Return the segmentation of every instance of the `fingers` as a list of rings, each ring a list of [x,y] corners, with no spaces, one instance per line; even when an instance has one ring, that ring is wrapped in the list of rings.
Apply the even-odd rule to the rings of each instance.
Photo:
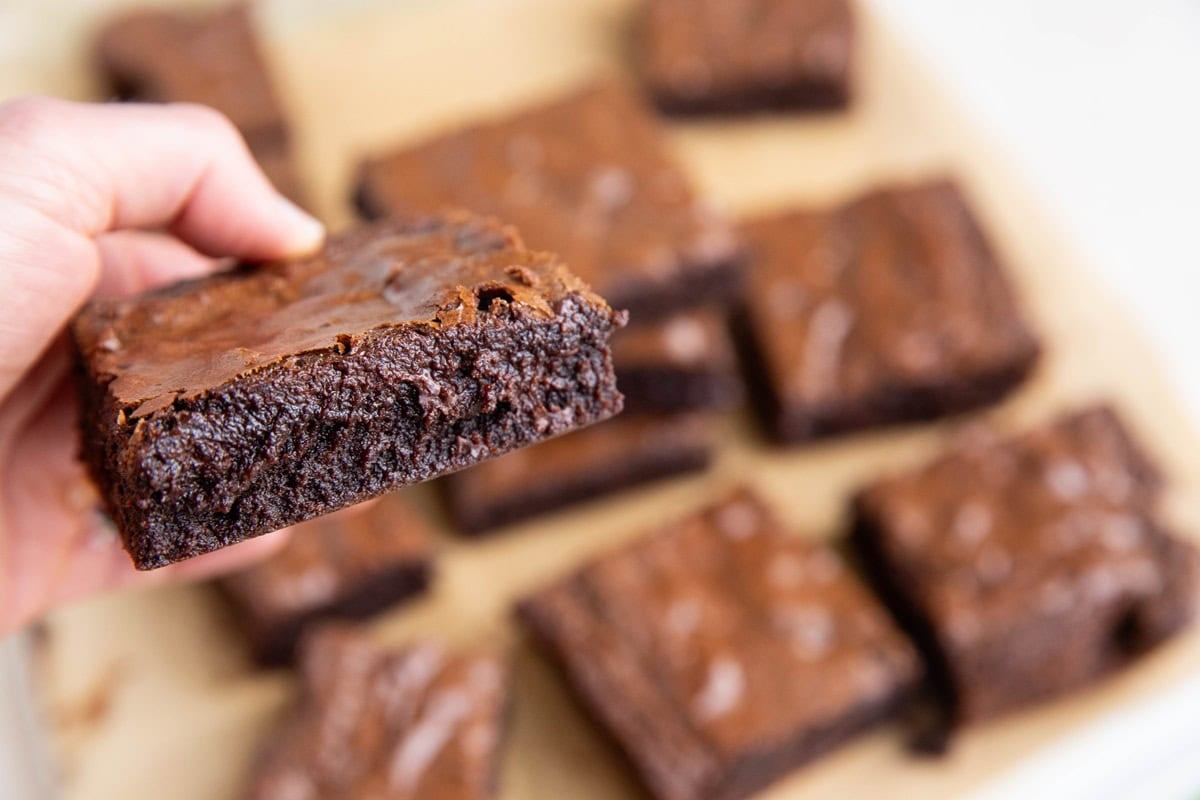
[[[94,237],[122,228],[166,228],[207,255],[272,259],[315,249],[324,237],[321,225],[275,192],[228,121],[215,112],[194,106],[88,105],[33,97],[0,104],[0,397],[8,393],[95,289],[103,272]]]
[[[31,204],[43,214],[86,236],[127,228],[168,228],[204,254],[263,259],[306,253],[320,245],[324,233],[321,224],[275,192],[230,122],[215,111],[192,105],[80,104],[41,98],[25,98],[0,105],[0,192]]]
[[[95,240],[102,264],[96,295],[111,297],[125,296],[163,285],[202,276],[216,269],[219,262],[198,252],[171,236],[137,231],[119,231],[100,236]]]

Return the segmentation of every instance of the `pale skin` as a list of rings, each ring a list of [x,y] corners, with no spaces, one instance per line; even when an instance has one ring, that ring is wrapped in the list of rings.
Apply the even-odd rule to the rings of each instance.
[[[124,295],[213,270],[223,258],[267,259],[303,254],[319,247],[325,235],[321,224],[274,192],[230,123],[214,111],[195,106],[89,105],[39,98],[24,98],[0,104],[0,636],[60,605],[114,588],[200,578],[235,569],[262,558],[280,546],[286,533],[264,536],[209,555],[147,573],[135,571],[115,531],[101,512],[96,491],[79,459],[78,409],[70,376],[70,356],[64,337],[70,318],[94,295]]]

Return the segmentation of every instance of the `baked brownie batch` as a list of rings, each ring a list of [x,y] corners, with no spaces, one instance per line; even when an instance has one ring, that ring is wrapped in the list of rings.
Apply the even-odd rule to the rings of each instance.
[[[436,577],[436,533],[404,492],[355,509],[347,506],[438,475],[446,518],[469,536],[639,484],[706,469],[718,453],[718,423],[747,400],[772,446],[788,446],[972,412],[1001,402],[1037,369],[1042,347],[1000,258],[962,191],[948,179],[878,187],[830,207],[783,208],[737,224],[703,198],[671,155],[658,111],[687,115],[844,109],[852,97],[854,18],[847,0],[642,0],[631,42],[643,92],[611,78],[363,160],[350,193],[365,220],[309,259],[249,266],[133,299],[95,302],[75,321],[85,456],[137,567],[153,568],[297,522],[289,544],[273,558],[219,584],[263,664],[299,663],[303,686],[292,713],[258,755],[247,798],[486,798],[496,794],[512,688],[504,655],[454,652],[432,640],[389,649],[349,623],[419,597]],[[943,732],[1055,698],[1098,680],[1181,630],[1192,618],[1200,567],[1195,548],[1173,535],[1158,508],[1167,481],[1114,409],[1100,402],[1007,437],[979,424],[966,425],[931,463],[880,478],[846,500],[852,530],[835,545],[789,530],[751,486],[740,487],[528,594],[513,612],[652,796],[664,800],[733,800],[746,797],[863,732],[921,707],[935,709]],[[205,15],[135,12],[103,31],[97,53],[121,97],[207,102],[229,114],[277,181],[292,187],[289,128],[268,77],[246,5]]]

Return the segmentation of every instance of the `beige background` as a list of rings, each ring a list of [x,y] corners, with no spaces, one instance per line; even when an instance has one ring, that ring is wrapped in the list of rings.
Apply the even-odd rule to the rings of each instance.
[[[1035,382],[993,415],[1000,425],[1016,428],[1088,398],[1116,397],[1177,481],[1171,511],[1184,528],[1200,521],[1200,465],[1191,457],[1197,441],[1165,387],[1151,354],[1058,240],[993,147],[940,94],[936,79],[872,20],[864,21],[860,103],[847,117],[745,121],[675,127],[671,135],[678,154],[704,189],[737,212],[842,197],[879,180],[949,171],[962,177],[1011,266],[1052,353]],[[619,63],[631,0],[423,0],[341,3],[275,1],[262,8],[273,60],[299,125],[301,152],[322,213],[334,223],[346,220],[346,180],[359,154],[567,86]],[[929,457],[952,430],[952,424],[865,437],[803,450],[779,451],[760,446],[745,421],[729,419],[729,444],[712,472],[543,519],[479,545],[446,538],[440,580],[432,598],[379,622],[380,636],[397,640],[419,633],[512,647],[518,668],[515,728],[504,771],[502,796],[508,800],[639,796],[611,751],[569,702],[559,682],[508,623],[507,604],[513,598],[596,552],[700,503],[720,486],[744,480],[758,486],[806,535],[840,537],[845,496],[869,476]],[[68,798],[223,798],[235,796],[257,738],[270,725],[292,690],[287,674],[253,672],[223,607],[202,587],[111,597],[55,615],[41,640],[38,662]],[[950,757],[937,762],[909,758],[895,729],[872,734],[777,786],[767,798],[955,797],[1099,714],[1180,676],[1200,660],[1200,637],[1193,634],[1094,691],[966,733]],[[39,3],[37,12],[0,9],[25,27],[22,47],[12,48],[12,27],[0,40],[0,96],[36,89],[77,96],[94,92],[78,48],[108,0]],[[434,510],[432,492],[411,490]]]

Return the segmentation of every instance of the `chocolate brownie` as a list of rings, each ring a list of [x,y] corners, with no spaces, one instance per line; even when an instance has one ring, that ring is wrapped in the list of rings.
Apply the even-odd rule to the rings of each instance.
[[[842,207],[820,211],[793,211],[749,222],[744,228],[755,260],[749,298],[738,321],[759,408],[770,433],[781,442],[796,442],[878,426],[930,419],[974,409],[999,400],[1028,376],[1038,360],[1039,346],[1019,308],[1012,287],[961,194],[952,183],[938,182],[875,191]]]
[[[645,0],[637,28],[635,49],[645,86],[660,108],[669,113],[732,113],[771,110],[830,110],[847,106],[851,92],[851,69],[855,27],[850,0]]]
[[[313,625],[327,618],[366,618],[425,591],[431,577],[434,554],[430,530],[418,512],[401,495],[393,494],[367,506],[347,509],[298,525],[284,549],[265,561],[223,579],[219,585],[230,600],[259,660],[269,665],[291,661],[298,638]]]
[[[707,302],[729,302],[741,282],[741,254],[732,228],[721,215],[695,196],[686,178],[668,154],[658,124],[635,96],[617,83],[601,83],[509,117],[469,127],[367,162],[360,170],[356,199],[364,216],[454,206],[497,215],[517,225],[532,246],[561,254],[573,270],[616,308],[629,310],[637,321]]]
[[[157,567],[310,518],[612,416],[621,409],[606,340],[625,319],[587,289],[555,256],[528,251],[513,231],[487,219],[459,213],[394,220],[349,230],[313,257],[246,267],[128,299],[95,301],[73,323],[82,398],[84,455],[137,567]]]
[[[444,487],[449,513],[457,527],[465,533],[477,534],[579,502],[644,483],[704,469],[709,465],[715,445],[711,420],[703,414],[663,415],[627,414],[615,419],[447,476]]]
[[[485,653],[454,654],[438,643],[422,642],[399,649],[385,649],[371,642],[364,634],[340,627],[320,630],[304,647],[302,696],[280,730],[266,740],[245,795],[248,800],[295,800],[299,798],[376,798],[383,800],[480,800],[495,797],[509,702],[510,668],[497,656]]]
[[[626,408],[630,410],[666,413],[713,409],[728,409],[739,404],[743,392],[736,355],[723,309],[711,308],[681,313],[660,322],[630,327],[616,334],[613,339],[613,355],[618,384],[626,398]]]
[[[918,656],[873,597],[849,572],[834,549],[785,534],[771,513],[752,495],[742,490],[708,508],[671,524],[644,540],[597,559],[577,573],[521,602],[519,616],[562,666],[581,703],[612,734],[653,796],[662,800],[735,800],[749,795],[891,714],[920,678]]]
[[[239,130],[271,179],[283,193],[299,201],[304,194],[296,173],[288,119],[272,81],[269,66],[262,53],[249,4],[239,2],[210,12],[194,12],[148,8],[130,11],[112,20],[98,34],[95,46],[97,63],[112,92],[121,99],[148,102],[192,102],[209,106],[225,114]]]
[[[1008,441],[980,429],[967,436],[949,453],[923,468],[884,479],[862,491],[856,501],[856,544],[892,606],[925,651],[955,722],[969,722],[988,718],[1083,687],[1181,628],[1192,616],[1197,578],[1195,549],[1164,531],[1153,511],[1163,480],[1112,410],[1096,406],[1067,416]]]

